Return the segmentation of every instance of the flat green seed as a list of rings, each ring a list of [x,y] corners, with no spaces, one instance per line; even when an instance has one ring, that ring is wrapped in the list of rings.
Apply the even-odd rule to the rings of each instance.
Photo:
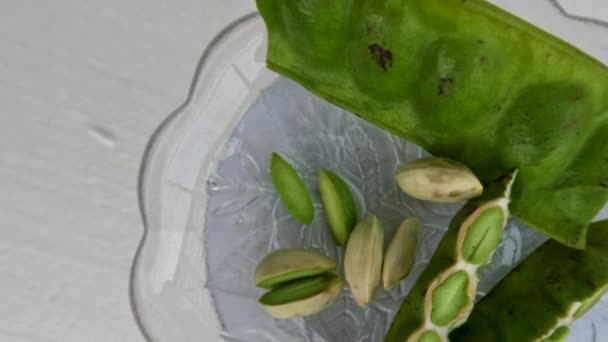
[[[502,208],[498,207],[493,207],[483,211],[475,221],[468,227],[462,250],[462,254],[465,260],[471,263],[478,265],[487,263],[490,257],[497,247],[501,239],[503,231],[504,213]]]
[[[352,230],[357,222],[357,214],[356,205],[350,190],[347,185],[339,176],[328,170],[319,169],[319,185],[322,202],[325,210],[331,232],[336,244],[340,246],[346,243]]]
[[[304,224],[308,224],[312,222],[314,217],[314,209],[312,200],[303,180],[294,168],[275,152],[271,154],[270,171],[272,181],[277,192],[288,212],[298,221]]]
[[[434,331],[427,331],[421,335],[418,339],[417,342],[441,342],[441,339],[439,335]]]
[[[460,271],[451,275],[446,279],[433,291],[432,298],[432,304],[431,319],[433,323],[439,326],[445,326],[456,319],[464,308],[470,303],[471,299],[468,294],[469,278],[466,272]]]
[[[380,284],[382,269],[383,255],[384,233],[383,227],[375,215],[370,214],[355,226],[347,245],[344,258],[344,270],[345,278],[351,290],[354,299],[360,306],[364,306],[372,302]]]
[[[280,305],[261,305],[266,312],[273,317],[283,319],[312,315],[320,312],[326,309],[339,298],[343,288],[343,282],[339,277],[335,276],[331,280],[328,289],[310,297]]]
[[[282,285],[266,293],[259,300],[259,304],[272,306],[285,304],[314,296],[328,289],[333,278],[325,275],[320,275],[301,279]]]
[[[542,342],[560,342],[565,341],[565,340],[569,333],[569,328],[567,327],[560,327],[549,337],[543,340]]]
[[[271,289],[276,287],[282,284],[290,282],[297,279],[309,277],[319,275],[326,273],[335,273],[335,268],[331,269],[323,268],[317,268],[311,269],[301,270],[290,272],[273,277],[265,280],[256,285],[261,288]]]

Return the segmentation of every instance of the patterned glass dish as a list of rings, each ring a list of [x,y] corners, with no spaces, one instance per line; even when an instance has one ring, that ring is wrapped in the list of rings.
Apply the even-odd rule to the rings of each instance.
[[[459,205],[443,205],[415,200],[399,192],[393,180],[393,172],[400,163],[426,155],[419,147],[375,127],[313,95],[292,81],[280,77],[265,68],[265,28],[258,14],[251,14],[228,26],[210,45],[200,61],[187,102],[168,116],[152,137],[142,163],[139,187],[140,203],[145,229],[132,269],[131,290],[132,307],[143,334],[151,341],[245,341],[249,342],[320,341],[381,341],[397,309],[428,261]],[[360,213],[375,212],[382,221],[389,239],[402,218],[414,215],[424,220],[423,237],[412,274],[392,291],[379,291],[376,302],[364,309],[357,306],[346,288],[341,298],[327,310],[315,316],[290,320],[275,320],[265,314],[257,304],[261,291],[253,286],[253,272],[260,259],[275,248],[301,247],[322,252],[337,259],[341,267],[344,249],[336,247],[329,235],[319,197],[316,174],[319,167],[329,168],[343,177],[353,190]],[[608,13],[577,13],[573,1],[541,0],[534,1],[503,0],[494,2],[570,42],[604,62],[608,62],[608,26],[601,18],[608,19]],[[287,214],[271,184],[268,167],[271,151],[277,151],[294,164],[312,191],[316,214],[312,225],[300,225]],[[546,238],[512,218],[491,265],[483,271],[480,297]],[[608,336],[608,296],[574,325],[568,341],[586,342],[600,341],[599,336]],[[599,217],[608,217],[606,207]]]

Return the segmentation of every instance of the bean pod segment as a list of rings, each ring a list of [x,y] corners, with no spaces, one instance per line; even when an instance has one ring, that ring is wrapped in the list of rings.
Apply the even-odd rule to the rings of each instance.
[[[386,290],[390,290],[394,287],[403,279],[408,275],[414,264],[422,227],[421,220],[415,217],[411,217],[404,220],[397,229],[386,251],[383,264],[382,276],[383,278],[383,285]]]
[[[504,278],[476,305],[467,322],[450,334],[450,342],[516,341],[555,342],[562,341],[567,335],[571,324],[591,308],[608,291],[608,219],[590,225],[588,248],[582,251],[566,247],[553,240],[545,242]]]
[[[319,169],[319,187],[321,198],[326,214],[331,234],[338,247],[344,245],[347,241],[351,233],[357,222],[357,213],[356,204],[349,188],[346,182],[333,172],[325,169]]]
[[[450,332],[465,322],[473,309],[479,278],[478,272],[489,263],[499,243],[509,215],[509,205],[512,185],[517,175],[517,169],[487,186],[483,195],[469,202],[460,210],[451,223],[449,229],[432,258],[403,304],[384,341],[406,341],[410,342],[431,341],[447,341]]]

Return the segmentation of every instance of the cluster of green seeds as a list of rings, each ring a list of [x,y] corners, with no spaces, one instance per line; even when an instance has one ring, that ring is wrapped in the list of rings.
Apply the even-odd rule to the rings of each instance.
[[[332,237],[338,246],[346,245],[344,268],[345,278],[354,299],[361,307],[370,304],[381,285],[389,291],[408,275],[414,263],[422,224],[418,218],[410,217],[401,223],[385,252],[384,247],[384,229],[376,216],[371,213],[358,222],[356,204],[347,183],[335,173],[326,169],[320,169],[318,175],[321,198]],[[341,292],[336,289],[343,284],[337,275],[335,262],[322,255],[297,249],[285,249],[275,251],[262,260],[256,271],[256,286],[270,290],[258,300],[266,311],[276,318],[287,318],[319,312],[333,302]],[[398,183],[404,191],[418,198],[446,202],[477,196],[483,188],[475,176],[464,165],[442,158],[426,158],[406,164],[398,170],[395,176]],[[283,204],[292,217],[301,223],[308,224],[314,220],[314,205],[305,183],[293,166],[277,153],[271,154],[270,169],[272,181]]]
[[[480,270],[489,264],[499,244],[508,218],[511,189],[518,174],[516,170],[483,187],[472,171],[462,164],[443,158],[432,157],[412,161],[399,168],[395,177],[401,189],[414,198],[448,203],[471,198],[455,216],[448,231],[398,313],[384,341],[432,342],[459,341],[491,341],[507,336],[533,341],[548,342],[561,341],[568,333],[568,326],[596,303],[608,287],[608,258],[605,246],[595,252],[593,244],[589,251],[576,251],[553,241],[542,247],[500,283],[478,306],[474,306]],[[357,208],[347,183],[331,171],[322,168],[319,172],[319,188],[331,235],[338,246],[346,245],[344,268],[345,278],[354,299],[361,307],[370,304],[381,285],[388,291],[408,274],[414,262],[422,224],[419,219],[413,217],[402,221],[388,247],[384,252],[384,230],[376,215],[370,214],[357,222]],[[255,281],[257,286],[268,290],[258,301],[273,318],[289,318],[310,315],[320,312],[333,303],[342,293],[344,283],[338,274],[336,261],[324,255],[300,249],[280,249],[269,254],[256,268]],[[312,201],[304,182],[295,169],[280,156],[273,152],[271,159],[271,177],[281,200],[290,214],[304,224],[311,223],[315,217]],[[492,327],[495,322],[486,318],[508,306],[510,312],[522,310],[526,304],[516,299],[522,296],[519,288],[527,288],[535,294],[528,301],[539,303],[539,316],[545,317],[534,332],[519,329],[526,325],[518,321],[510,322],[511,329],[494,328],[478,329],[478,325]],[[540,301],[555,289],[544,287],[538,271],[548,258],[560,263],[551,271],[560,275],[565,272],[581,272],[581,278],[557,284],[568,288],[566,295],[559,293],[546,304]],[[525,284],[528,279],[539,285],[537,290]],[[604,221],[604,230],[594,234],[608,234],[608,221]],[[558,310],[550,308],[560,301],[565,304]],[[553,323],[546,323],[551,315]],[[472,323],[466,323],[471,315]]]

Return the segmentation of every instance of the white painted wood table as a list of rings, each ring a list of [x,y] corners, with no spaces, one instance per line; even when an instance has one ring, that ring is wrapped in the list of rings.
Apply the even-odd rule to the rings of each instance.
[[[145,144],[158,123],[185,99],[196,64],[205,46],[216,32],[232,20],[254,9],[254,0],[239,0],[1,0],[0,5],[0,231],[0,342],[143,341],[133,320],[128,301],[128,276],[133,255],[142,231],[136,196],[137,171]],[[608,3],[604,0],[561,0],[562,5],[571,13],[608,19]],[[592,53],[608,62],[608,46],[598,46]],[[518,13],[532,21],[543,13]],[[558,32],[566,38],[576,38],[576,32]]]
[[[133,320],[128,301],[128,278],[131,261],[142,232],[142,224],[137,207],[136,186],[138,166],[147,140],[162,119],[184,101],[197,63],[206,44],[228,22],[254,9],[254,1],[228,0],[2,0],[0,8],[0,230],[0,342],[38,341],[42,342],[137,341],[143,340]]]

